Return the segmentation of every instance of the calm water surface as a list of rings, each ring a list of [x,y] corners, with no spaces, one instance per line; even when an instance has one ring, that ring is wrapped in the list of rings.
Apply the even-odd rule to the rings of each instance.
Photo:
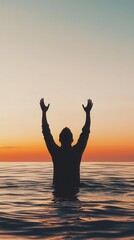
[[[29,239],[50,239],[54,240],[59,239],[90,239],[94,240],[111,239],[119,239],[130,240],[134,239],[134,163],[129,163],[125,164],[119,163],[82,163],[81,168],[81,186],[76,201],[63,199],[62,200],[55,197],[53,193],[52,182],[52,163],[0,163],[0,239],[18,240]]]

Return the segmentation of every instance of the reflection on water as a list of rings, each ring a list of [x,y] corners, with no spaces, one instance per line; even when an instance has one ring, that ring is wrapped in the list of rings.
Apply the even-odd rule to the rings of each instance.
[[[78,192],[72,197],[70,199],[61,197],[56,195],[52,186],[52,163],[0,163],[0,239],[15,239],[19,240],[30,239],[99,239],[119,239],[130,240],[134,239],[134,180],[133,176],[134,170],[134,163],[129,163],[125,164],[117,163],[100,164],[96,163],[82,163],[81,170],[81,186]]]

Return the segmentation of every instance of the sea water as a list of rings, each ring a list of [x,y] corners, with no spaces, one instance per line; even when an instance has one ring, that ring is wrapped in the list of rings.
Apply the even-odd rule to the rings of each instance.
[[[0,239],[18,240],[29,239],[50,239],[54,240],[59,239],[90,239],[94,240],[113,239],[119,239],[130,240],[134,239],[134,163],[100,163],[82,162],[81,167],[81,186],[75,200],[60,199],[55,197],[52,185],[52,173],[53,175],[52,163],[48,162],[40,163],[30,163],[0,163]]]

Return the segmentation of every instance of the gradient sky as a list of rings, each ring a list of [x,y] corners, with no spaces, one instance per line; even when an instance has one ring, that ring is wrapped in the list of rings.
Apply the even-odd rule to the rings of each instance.
[[[0,161],[41,161],[50,159],[44,143],[41,131],[41,112],[39,106],[39,102],[40,98],[44,97],[46,103],[50,103],[50,109],[48,113],[48,119],[52,133],[58,144],[58,136],[63,127],[67,126],[71,128],[76,142],[85,121],[85,115],[81,105],[82,103],[86,104],[87,99],[91,98],[94,103],[91,116],[92,117],[91,134],[83,159],[91,161],[134,161],[134,155],[134,49],[134,0],[11,0],[0,0],[0,93]]]

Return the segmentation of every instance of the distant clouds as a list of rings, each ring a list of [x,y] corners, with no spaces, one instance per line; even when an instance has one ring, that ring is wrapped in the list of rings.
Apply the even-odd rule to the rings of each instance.
[[[23,147],[17,146],[0,146],[0,149],[12,149],[21,148]]]

